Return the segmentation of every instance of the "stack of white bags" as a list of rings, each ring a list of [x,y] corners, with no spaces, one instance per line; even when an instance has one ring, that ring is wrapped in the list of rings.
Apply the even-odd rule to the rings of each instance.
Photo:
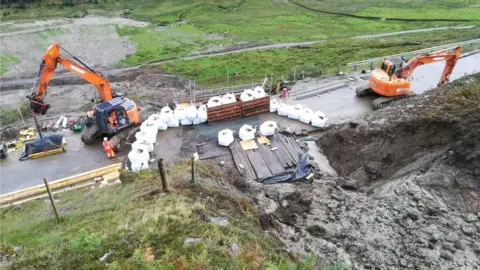
[[[270,112],[277,112],[278,115],[283,116],[287,116],[288,118],[298,120],[306,124],[310,124],[315,127],[324,127],[324,126],[328,119],[322,111],[318,111],[314,112],[313,110],[309,108],[304,105],[298,104],[293,106],[281,103],[274,99],[270,100]]]

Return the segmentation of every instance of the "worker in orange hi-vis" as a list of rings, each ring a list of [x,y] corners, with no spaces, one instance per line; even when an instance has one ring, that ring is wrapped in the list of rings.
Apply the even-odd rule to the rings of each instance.
[[[114,147],[113,143],[109,142],[106,136],[105,138],[104,136],[103,147],[104,152],[106,152],[108,158],[115,158]]]

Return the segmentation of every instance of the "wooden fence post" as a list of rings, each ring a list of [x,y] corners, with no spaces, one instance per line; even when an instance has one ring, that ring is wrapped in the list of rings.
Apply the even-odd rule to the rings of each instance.
[[[192,156],[191,159],[191,182],[193,183],[197,182],[195,180],[195,156]]]
[[[165,192],[169,192],[169,189],[167,179],[167,174],[165,164],[165,162],[163,158],[162,158],[158,160],[158,166],[161,178],[162,185],[164,193]]]
[[[56,221],[58,222],[60,221],[60,217],[54,201],[53,195],[51,191],[48,183],[47,178],[44,178],[44,183],[46,187],[49,197],[53,210],[54,213],[56,217]]]

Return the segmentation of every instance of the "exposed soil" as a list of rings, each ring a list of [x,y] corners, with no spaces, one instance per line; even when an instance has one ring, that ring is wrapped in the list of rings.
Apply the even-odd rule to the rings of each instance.
[[[320,261],[326,264],[340,264],[349,269],[420,269],[424,267],[431,269],[479,269],[480,259],[480,144],[478,137],[480,133],[480,74],[475,74],[413,98],[399,101],[388,107],[346,124],[335,126],[324,133],[317,142],[339,176],[333,176],[326,173],[318,176],[311,182],[265,186],[253,183],[250,192],[264,213],[260,219],[265,229],[282,240],[289,250],[306,254],[315,253]]]

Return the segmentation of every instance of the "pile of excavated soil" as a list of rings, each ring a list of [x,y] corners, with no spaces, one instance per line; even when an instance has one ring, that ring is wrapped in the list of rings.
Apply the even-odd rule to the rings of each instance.
[[[326,265],[339,264],[349,269],[450,269],[480,269],[480,148],[480,74],[475,74],[416,97],[396,102],[391,106],[369,114],[365,118],[331,128],[316,141],[339,176],[319,175],[311,182],[265,186],[253,185],[250,191],[264,213],[261,219],[264,228],[281,239],[290,250],[306,254],[315,253],[320,261]]]

